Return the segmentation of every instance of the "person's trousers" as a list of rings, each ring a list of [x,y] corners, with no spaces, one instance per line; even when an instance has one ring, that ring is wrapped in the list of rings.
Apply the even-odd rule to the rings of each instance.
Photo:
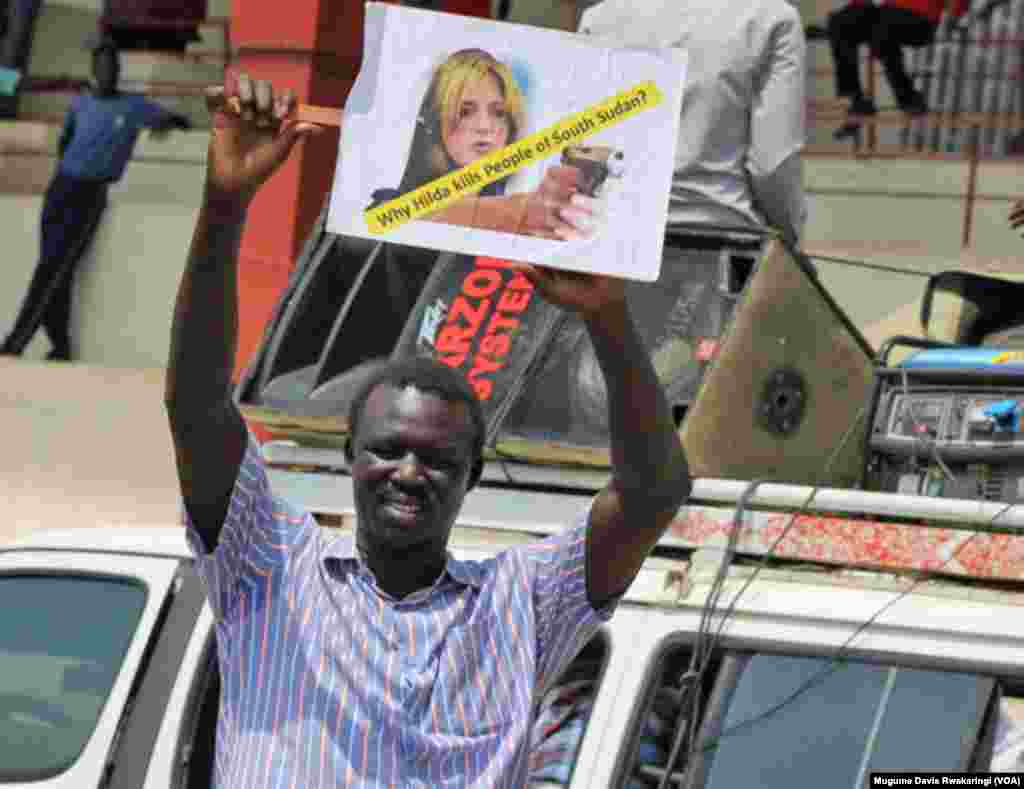
[[[108,182],[78,178],[58,173],[50,183],[45,193],[40,228],[40,257],[14,325],[0,349],[3,353],[20,354],[28,344],[39,327],[43,326],[56,352],[70,353],[71,289],[75,268],[94,235],[107,202]]]
[[[855,98],[863,96],[859,73],[858,50],[860,45],[868,43],[883,65],[887,80],[898,103],[902,106],[912,102],[915,92],[912,81],[907,73],[904,61],[903,46],[918,47],[930,44],[934,38],[937,24],[911,10],[869,3],[846,6],[828,16],[828,29],[835,70],[837,92],[839,96]]]
[[[0,49],[0,64],[12,68],[23,69],[27,63],[30,51],[35,24],[43,0],[0,0],[0,12],[3,16],[3,28]]]

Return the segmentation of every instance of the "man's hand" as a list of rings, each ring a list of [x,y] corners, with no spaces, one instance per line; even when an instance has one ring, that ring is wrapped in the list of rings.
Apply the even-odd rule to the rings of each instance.
[[[251,79],[247,73],[241,73],[235,79],[229,76],[224,86],[208,90],[206,96],[208,109],[211,113],[211,138],[208,155],[206,185],[208,199],[245,207],[260,187],[287,158],[296,141],[302,137],[321,130],[316,124],[287,121],[295,106],[295,97],[291,91],[276,95],[269,81]]]
[[[619,278],[561,270],[546,267],[523,264],[517,267],[541,292],[546,300],[561,307],[578,312],[583,319],[595,318],[625,306],[625,281]]]
[[[1010,226],[1015,230],[1020,231],[1024,236],[1024,231],[1021,230],[1024,225],[1024,200],[1019,200],[1014,202],[1008,217]]]

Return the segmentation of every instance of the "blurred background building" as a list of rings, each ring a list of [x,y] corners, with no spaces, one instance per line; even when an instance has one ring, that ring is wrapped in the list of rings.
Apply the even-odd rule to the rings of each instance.
[[[143,137],[125,177],[111,192],[108,212],[78,275],[73,322],[81,361],[118,367],[161,367],[165,364],[173,294],[183,266],[198,205],[206,143],[202,88],[221,81],[226,66],[241,67],[295,88],[304,101],[340,107],[359,66],[362,3],[355,0],[293,0],[286,6],[230,0],[30,0],[8,0],[0,5],[10,21],[12,3],[33,14],[31,34],[5,66],[22,71],[16,94],[0,98],[0,226],[5,264],[0,269],[0,332],[12,320],[36,259],[41,196],[55,163],[59,124],[70,99],[88,78],[91,62],[82,41],[99,29],[114,31],[129,48],[123,54],[122,89],[156,96],[166,107],[188,115],[197,128],[162,141]],[[832,294],[871,338],[915,320],[921,277],[859,268],[840,261],[857,261],[921,272],[963,267],[984,271],[1013,271],[1018,264],[1021,240],[1006,226],[1008,206],[1023,193],[1012,139],[1024,126],[1021,72],[1024,35],[1024,0],[1007,0],[961,35],[942,39],[910,56],[911,70],[936,113],[913,121],[895,111],[879,66],[863,54],[862,71],[882,110],[877,124],[866,126],[858,142],[836,143],[831,137],[844,112],[835,99],[828,42],[812,35],[835,5],[831,0],[802,0],[798,7],[812,34],[808,44],[808,142],[805,165],[810,213],[805,242]],[[243,244],[243,333],[239,364],[250,353],[329,190],[338,137],[326,134],[285,169],[254,209],[256,219]],[[560,28],[573,24],[567,5],[549,0],[438,0],[444,10],[506,16],[511,22]],[[37,339],[26,355],[41,359],[47,343]]]

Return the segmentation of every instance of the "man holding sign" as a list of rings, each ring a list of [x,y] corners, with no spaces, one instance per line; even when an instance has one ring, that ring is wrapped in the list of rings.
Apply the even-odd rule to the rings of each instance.
[[[721,240],[730,229],[740,238],[744,231],[773,227],[789,245],[798,245],[807,215],[800,153],[805,141],[806,44],[798,10],[784,0],[689,0],[670,4],[627,0],[605,0],[598,4],[577,0],[580,31],[603,42],[640,47],[674,47],[689,53],[687,80],[677,141],[667,227],[670,247],[717,252],[730,247]]]
[[[439,13],[392,3],[367,2],[362,67],[346,101],[338,162],[345,177],[336,177],[329,204],[327,231],[343,235],[469,255],[530,261],[564,269],[644,281],[657,281],[686,70],[686,53],[674,48],[598,46],[582,35]]]
[[[188,535],[215,614],[223,688],[217,735],[216,784],[219,788],[397,786],[519,787],[526,779],[533,702],[539,688],[553,681],[608,616],[688,494],[691,478],[663,391],[628,310],[622,280],[523,266],[523,274],[546,299],[580,315],[592,340],[609,392],[612,480],[561,536],[507,551],[486,562],[459,562],[447,554],[447,541],[465,495],[481,477],[484,421],[473,393],[452,368],[424,359],[380,366],[352,402],[349,454],[358,520],[355,537],[330,538],[311,519],[271,493],[260,455],[232,401],[230,377],[236,342],[236,275],[239,241],[249,204],[258,189],[287,158],[295,142],[316,127],[290,121],[295,101],[243,76],[210,98],[214,114],[204,197],[175,310],[166,399],[178,465]]]

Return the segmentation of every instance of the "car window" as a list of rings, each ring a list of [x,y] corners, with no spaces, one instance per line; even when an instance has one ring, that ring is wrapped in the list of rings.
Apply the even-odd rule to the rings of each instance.
[[[685,756],[679,757],[677,735],[689,727],[689,711],[693,705],[700,711],[706,707],[710,683],[705,683],[695,705],[684,703],[685,696],[680,690],[680,681],[691,669],[692,645],[688,643],[668,643],[656,660],[639,706],[639,711],[630,725],[630,745],[614,786],[629,789],[654,789],[662,783],[668,768],[668,762],[674,751],[673,765],[678,766],[686,762]],[[717,675],[721,662],[721,654],[713,654],[706,671],[709,678]],[[677,786],[682,774],[674,770],[667,786]]]
[[[694,697],[683,690],[694,686],[690,644],[676,644],[667,648],[652,668],[651,679],[630,729],[629,742],[614,785],[631,789],[652,789],[663,785],[702,789],[755,785],[766,789],[820,786],[820,776],[827,771],[836,786],[858,786],[870,771],[1002,769],[1021,762],[1024,714],[1002,695],[1002,683],[992,676],[893,665],[880,662],[722,650],[712,656]]]
[[[721,677],[696,749],[698,756],[693,787],[719,788],[756,784],[766,789],[820,786],[820,776],[828,773],[836,786],[861,786],[869,772],[917,770],[963,772],[970,766],[976,739],[995,687],[993,680],[971,674],[906,668],[856,661],[833,661],[823,658],[757,654],[737,657],[734,677]]]
[[[1017,696],[1005,696],[1000,702],[992,733],[992,754],[988,768],[991,772],[1012,773],[1024,771],[1024,698]]]
[[[139,582],[103,576],[76,575],[10,574],[0,576],[0,669],[0,782],[43,780],[67,769],[81,753],[96,725],[145,606],[147,589]]]
[[[531,789],[566,786],[571,783],[583,738],[586,732],[608,658],[608,642],[603,633],[599,632],[586,646],[541,698],[533,725],[527,786]]]

